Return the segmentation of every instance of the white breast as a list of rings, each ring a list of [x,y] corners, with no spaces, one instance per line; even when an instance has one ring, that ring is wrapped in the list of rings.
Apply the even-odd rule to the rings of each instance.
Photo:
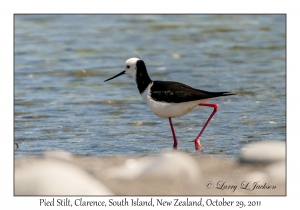
[[[152,99],[150,95],[150,89],[153,84],[154,83],[150,83],[146,90],[142,93],[142,97],[144,101],[145,101],[152,111],[153,113],[162,118],[173,118],[182,116],[188,113],[196,107],[201,101],[202,100],[195,101],[178,103],[174,103],[158,102]]]

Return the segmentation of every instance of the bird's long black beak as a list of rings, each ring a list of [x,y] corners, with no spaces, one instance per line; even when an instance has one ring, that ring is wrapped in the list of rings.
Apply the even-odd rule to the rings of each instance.
[[[105,82],[113,79],[124,74],[125,74],[125,70],[116,75],[104,81]]]

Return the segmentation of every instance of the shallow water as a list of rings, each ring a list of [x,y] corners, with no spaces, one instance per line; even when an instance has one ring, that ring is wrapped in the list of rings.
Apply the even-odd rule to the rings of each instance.
[[[131,57],[138,57],[145,60],[151,80],[172,80],[188,84],[196,88],[211,91],[232,91],[238,95],[213,99],[208,102],[219,104],[220,108],[202,135],[201,144],[206,148],[199,154],[214,154],[219,156],[236,157],[240,149],[251,142],[266,140],[286,140],[286,36],[285,15],[15,15],[14,120],[14,137],[20,148],[14,150],[17,157],[43,153],[43,151],[55,149],[66,150],[72,153],[86,155],[147,154],[172,148],[173,142],[168,120],[155,116],[142,100],[132,78],[126,75],[104,83],[105,79],[109,78],[124,70],[124,61]],[[213,109],[207,107],[198,107],[183,117],[172,119],[178,139],[179,150],[195,152],[193,141]]]

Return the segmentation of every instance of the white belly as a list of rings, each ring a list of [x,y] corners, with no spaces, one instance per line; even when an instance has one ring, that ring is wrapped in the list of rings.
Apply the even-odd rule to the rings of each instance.
[[[154,100],[150,97],[150,87],[153,85],[151,84],[150,83],[146,90],[142,93],[142,97],[152,111],[153,113],[162,118],[173,118],[182,116],[188,113],[196,107],[201,101],[202,100],[186,102],[178,103],[174,103],[158,102]]]

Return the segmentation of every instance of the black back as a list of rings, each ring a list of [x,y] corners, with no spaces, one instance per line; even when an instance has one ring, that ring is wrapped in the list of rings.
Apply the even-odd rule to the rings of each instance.
[[[136,80],[137,86],[139,90],[140,93],[142,94],[148,86],[152,81],[149,76],[147,72],[147,70],[145,64],[143,60],[138,60],[136,63],[137,72],[136,75]]]
[[[184,84],[178,82],[164,81],[154,81],[152,86],[150,90],[152,99],[163,102],[174,103],[178,103],[191,101],[200,100],[217,97],[222,96],[231,95],[235,95],[228,92],[210,92],[193,88]]]

